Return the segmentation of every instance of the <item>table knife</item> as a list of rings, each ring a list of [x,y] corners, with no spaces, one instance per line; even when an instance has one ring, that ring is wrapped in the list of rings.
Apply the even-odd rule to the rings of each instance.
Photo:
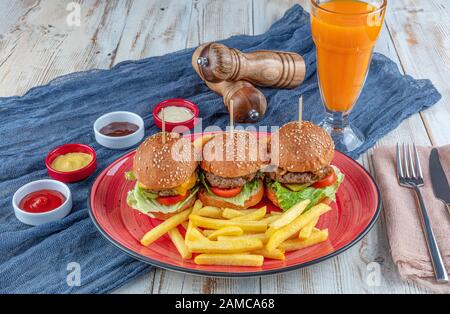
[[[450,187],[447,178],[440,161],[438,152],[435,147],[431,152],[429,161],[429,165],[432,183],[433,189],[435,196],[443,202],[444,202],[450,215]]]

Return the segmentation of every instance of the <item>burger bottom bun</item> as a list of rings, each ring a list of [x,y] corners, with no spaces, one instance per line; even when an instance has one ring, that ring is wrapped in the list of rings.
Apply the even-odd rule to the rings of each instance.
[[[221,208],[242,209],[246,209],[253,206],[257,205],[262,199],[264,195],[264,189],[263,184],[260,184],[258,191],[245,202],[243,206],[239,206],[228,202],[224,200],[220,200],[213,197],[209,195],[207,191],[203,188],[198,192],[198,197],[204,206],[211,206]]]
[[[275,193],[271,188],[267,188],[266,191],[266,197],[277,207],[281,208],[278,201],[277,197]],[[332,201],[330,198],[324,198],[324,199],[319,202],[325,204],[330,205]]]
[[[195,202],[196,198],[194,197],[182,207],[178,210],[174,212],[170,213],[153,212],[149,213],[154,216],[154,218],[161,220],[166,220],[171,217],[193,206]]]

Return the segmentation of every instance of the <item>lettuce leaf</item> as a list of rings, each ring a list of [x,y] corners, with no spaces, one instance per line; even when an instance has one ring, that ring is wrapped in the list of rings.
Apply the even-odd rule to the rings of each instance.
[[[126,180],[131,181],[136,181],[136,179],[135,175],[133,171],[128,171],[127,173],[126,171],[124,175]]]
[[[160,204],[156,199],[158,195],[149,192],[139,187],[138,183],[136,183],[135,187],[132,191],[128,192],[127,201],[128,205],[133,208],[143,213],[152,217],[151,212],[171,213],[176,211],[183,207],[187,203],[195,197],[198,191],[198,186],[191,190],[189,197],[182,201],[176,204],[168,206]]]
[[[335,195],[338,189],[344,178],[344,176],[337,167],[333,167],[337,176],[337,180],[335,184],[331,186],[320,188],[308,187],[300,191],[296,192],[290,190],[282,185],[281,183],[267,179],[267,185],[275,194],[277,198],[279,204],[283,211],[287,210],[296,204],[302,201],[308,199],[312,201],[307,208],[307,210],[316,205],[325,198],[329,198],[335,201]]]
[[[226,198],[218,196],[211,192],[209,184],[207,183],[203,173],[200,173],[200,180],[205,188],[208,194],[213,198],[231,203],[238,206],[243,206],[247,200],[251,198],[255,194],[256,194],[260,187],[262,183],[260,179],[255,179],[245,184],[242,188],[241,192],[235,196],[230,198]]]

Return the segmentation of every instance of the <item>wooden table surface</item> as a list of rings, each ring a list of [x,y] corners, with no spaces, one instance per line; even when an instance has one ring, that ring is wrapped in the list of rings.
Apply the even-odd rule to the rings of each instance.
[[[309,0],[287,0],[114,0],[80,0],[81,17],[79,26],[67,23],[69,0],[2,0],[0,4],[0,96],[21,95],[32,87],[44,84],[54,78],[67,73],[95,68],[109,68],[124,60],[145,58],[199,45],[204,42],[222,39],[238,34],[261,34],[292,5],[298,3],[309,9]],[[330,260],[308,268],[284,274],[252,279],[219,279],[191,276],[155,268],[149,273],[118,289],[117,293],[424,293],[428,292],[413,283],[401,281],[390,255],[390,250],[385,231],[384,216],[373,229],[360,243],[344,253]],[[414,115],[381,140],[376,145],[394,144],[400,141],[413,141],[420,145],[442,145],[450,143],[450,133],[448,129],[450,117],[450,3],[446,0],[390,0],[388,4],[388,12],[385,25],[376,50],[388,56],[398,64],[401,71],[416,78],[429,78],[442,94],[443,98],[437,105],[422,113]],[[358,161],[371,171],[370,151]],[[379,269],[380,283],[374,285],[373,276]]]

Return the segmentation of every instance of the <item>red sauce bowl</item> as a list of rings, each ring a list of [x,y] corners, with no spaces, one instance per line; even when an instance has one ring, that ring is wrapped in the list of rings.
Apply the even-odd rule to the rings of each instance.
[[[50,152],[47,156],[45,161],[49,176],[59,181],[66,183],[82,181],[94,173],[97,167],[97,160],[96,153],[94,149],[87,145],[81,144],[67,144],[60,146]],[[81,169],[75,171],[67,172],[63,172],[55,170],[51,166],[52,163],[58,156],[67,154],[70,153],[84,153],[89,154],[94,158],[88,165]]]
[[[184,99],[175,98],[173,99],[166,100],[156,105],[153,111],[153,115],[155,124],[162,130],[162,121],[158,115],[162,109],[166,107],[173,106],[183,107],[188,109],[193,112],[193,117],[189,120],[175,123],[171,122],[165,122],[166,131],[169,132],[173,131],[175,127],[182,127],[187,128],[187,130],[193,129],[197,125],[198,121],[199,114],[199,110],[198,106],[193,103],[189,101]]]

